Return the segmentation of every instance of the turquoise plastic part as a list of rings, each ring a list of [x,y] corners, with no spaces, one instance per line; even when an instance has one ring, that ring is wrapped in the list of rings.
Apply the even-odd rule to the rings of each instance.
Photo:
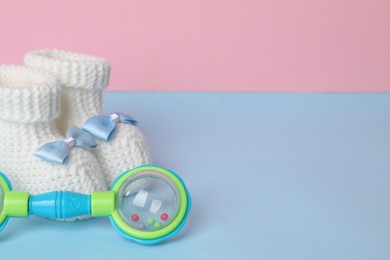
[[[84,215],[91,214],[91,200],[89,195],[85,195],[77,193],[66,191],[56,191],[43,194],[30,196],[29,206],[29,210],[30,214],[49,218],[54,219],[64,219],[71,218]]]
[[[12,187],[11,183],[6,175],[0,172],[0,176],[5,180],[8,185],[10,191],[12,191]]]
[[[4,229],[7,224],[9,220],[8,216],[0,226],[0,232]]]

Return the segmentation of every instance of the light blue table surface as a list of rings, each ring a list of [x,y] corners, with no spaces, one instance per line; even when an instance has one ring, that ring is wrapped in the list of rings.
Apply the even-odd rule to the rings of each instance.
[[[179,259],[328,259],[366,259],[371,260],[390,259],[390,94],[271,94],[213,93],[105,93],[105,113],[116,111],[128,112],[140,122],[139,126],[148,138],[155,163],[178,172],[184,179],[192,195],[193,207],[186,226],[177,236],[161,244],[150,246],[141,245],[123,238],[116,233],[107,218],[70,223],[58,222],[35,217],[24,219],[12,219],[0,235],[0,259]]]

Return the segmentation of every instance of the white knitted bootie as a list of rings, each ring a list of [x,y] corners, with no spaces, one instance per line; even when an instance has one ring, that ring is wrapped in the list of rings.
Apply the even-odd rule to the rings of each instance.
[[[57,80],[51,75],[35,69],[21,66],[5,65],[0,65],[0,169],[10,180],[14,189],[18,191],[26,191],[35,194],[56,190],[65,190],[89,194],[93,191],[106,189],[105,181],[99,164],[95,156],[88,151],[74,146],[70,151],[68,162],[64,165],[46,162],[34,156],[35,151],[43,144],[50,142],[63,140],[64,138],[59,132],[53,120],[59,115],[59,86]]]
[[[58,50],[40,50],[27,53],[24,60],[26,65],[51,73],[60,81],[62,94],[62,109],[61,114],[56,123],[63,134],[71,123],[81,128],[87,119],[102,114],[102,90],[108,86],[110,71],[110,65],[105,59],[93,56]],[[118,123],[114,132],[108,141],[95,140],[98,145],[93,151],[97,158],[102,168],[107,184],[110,186],[117,176],[125,171],[144,164],[150,164],[151,161],[146,142],[142,132],[132,124]]]

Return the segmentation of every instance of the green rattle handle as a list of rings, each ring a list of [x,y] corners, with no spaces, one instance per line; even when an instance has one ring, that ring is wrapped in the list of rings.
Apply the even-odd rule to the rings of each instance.
[[[114,212],[115,208],[115,193],[112,191],[101,191],[97,192],[93,192],[91,195],[91,212],[92,216],[96,217],[111,216],[112,212]]]
[[[28,217],[29,213],[28,208],[30,194],[27,192],[22,192],[8,191],[4,193],[4,198],[3,211],[6,216],[13,217]]]

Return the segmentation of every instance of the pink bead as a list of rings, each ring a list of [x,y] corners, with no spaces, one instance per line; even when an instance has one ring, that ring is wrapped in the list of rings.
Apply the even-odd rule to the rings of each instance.
[[[139,220],[139,216],[137,214],[133,214],[131,218],[133,220],[131,221],[137,222]]]
[[[163,213],[161,216],[161,220],[166,221],[168,218],[168,214],[167,213]]]

